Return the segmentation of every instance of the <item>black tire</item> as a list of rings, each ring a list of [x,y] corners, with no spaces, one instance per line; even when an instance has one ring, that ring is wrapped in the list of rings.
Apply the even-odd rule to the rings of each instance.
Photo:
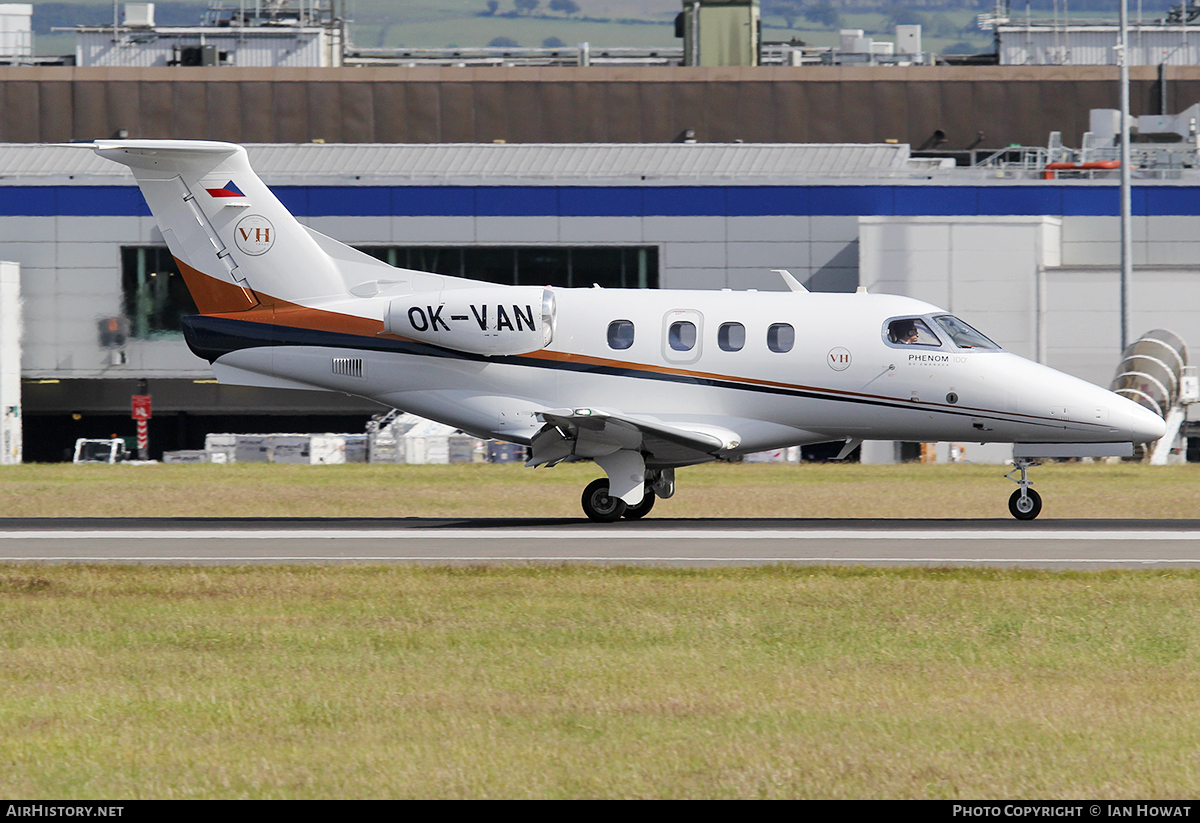
[[[1039,494],[1031,488],[1026,490],[1027,497],[1022,501],[1021,490],[1019,489],[1012,494],[1009,500],[1009,506],[1010,512],[1015,519],[1027,521],[1035,519],[1039,514],[1042,508],[1042,500]]]
[[[635,506],[627,506],[623,514],[624,519],[635,520],[645,517],[652,509],[656,501],[656,496],[652,491],[647,488],[644,495],[642,502]]]
[[[624,501],[619,498],[609,496],[609,482],[605,477],[594,481],[585,488],[581,501],[583,509],[588,518],[596,522],[613,522],[621,518],[627,507]]]

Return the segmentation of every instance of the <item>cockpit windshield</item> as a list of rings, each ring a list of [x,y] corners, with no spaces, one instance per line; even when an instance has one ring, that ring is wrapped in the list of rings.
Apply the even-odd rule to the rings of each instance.
[[[947,333],[956,346],[966,349],[987,350],[1001,350],[999,346],[979,332],[961,320],[951,315],[941,315],[934,317],[935,322]]]
[[[897,318],[888,323],[887,338],[889,342],[899,345],[941,346],[941,342],[922,318]]]

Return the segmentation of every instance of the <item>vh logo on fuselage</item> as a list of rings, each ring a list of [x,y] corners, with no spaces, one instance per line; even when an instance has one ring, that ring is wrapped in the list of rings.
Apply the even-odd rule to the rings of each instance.
[[[504,304],[468,304],[469,314],[442,314],[447,306],[443,303],[436,307],[429,305],[424,307],[416,306],[409,308],[407,314],[409,322],[414,330],[421,332],[428,331],[452,331],[449,323],[465,321],[476,324],[481,332],[494,334],[506,331],[520,332],[537,330],[531,305],[522,306],[511,304],[511,315]]]
[[[828,352],[828,358],[827,362],[831,369],[838,371],[843,371],[851,365],[852,361],[852,356],[849,350],[843,347],[835,347]]]

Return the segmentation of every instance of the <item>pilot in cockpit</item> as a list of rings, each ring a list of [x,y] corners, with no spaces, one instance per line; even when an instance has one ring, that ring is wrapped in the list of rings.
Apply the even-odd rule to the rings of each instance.
[[[893,321],[890,325],[889,332],[890,339],[895,343],[909,345],[919,343],[919,334],[916,321],[909,319]]]

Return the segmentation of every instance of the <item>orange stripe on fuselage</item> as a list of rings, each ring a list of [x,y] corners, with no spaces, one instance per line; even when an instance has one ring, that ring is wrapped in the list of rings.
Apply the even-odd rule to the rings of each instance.
[[[261,301],[251,289],[214,278],[174,258],[200,313],[207,315],[231,312],[245,312],[259,305]]]
[[[381,338],[418,343],[429,343],[384,332],[384,321],[304,306],[261,293],[255,293],[259,302],[255,306],[243,309],[228,308],[235,292],[243,294],[239,287],[216,280],[180,262],[180,268],[202,314],[213,316],[281,326],[360,336],[375,339]],[[890,396],[660,366],[566,352],[541,350],[521,355],[532,359],[622,369],[630,371],[739,383],[745,385],[811,392],[831,395],[830,400],[841,398],[903,404],[905,399]],[[995,415],[1032,421],[1061,422],[1047,416],[963,406],[954,406],[928,401],[910,402],[914,408],[922,407],[970,414]],[[200,280],[198,287],[211,290],[203,293],[219,295],[223,307],[212,312],[205,310],[189,275]],[[1072,421],[1098,429],[1102,426],[1084,421]]]
[[[373,337],[383,332],[383,321],[307,307],[214,278],[176,259],[177,263],[200,313],[206,316],[234,319],[252,322]]]

